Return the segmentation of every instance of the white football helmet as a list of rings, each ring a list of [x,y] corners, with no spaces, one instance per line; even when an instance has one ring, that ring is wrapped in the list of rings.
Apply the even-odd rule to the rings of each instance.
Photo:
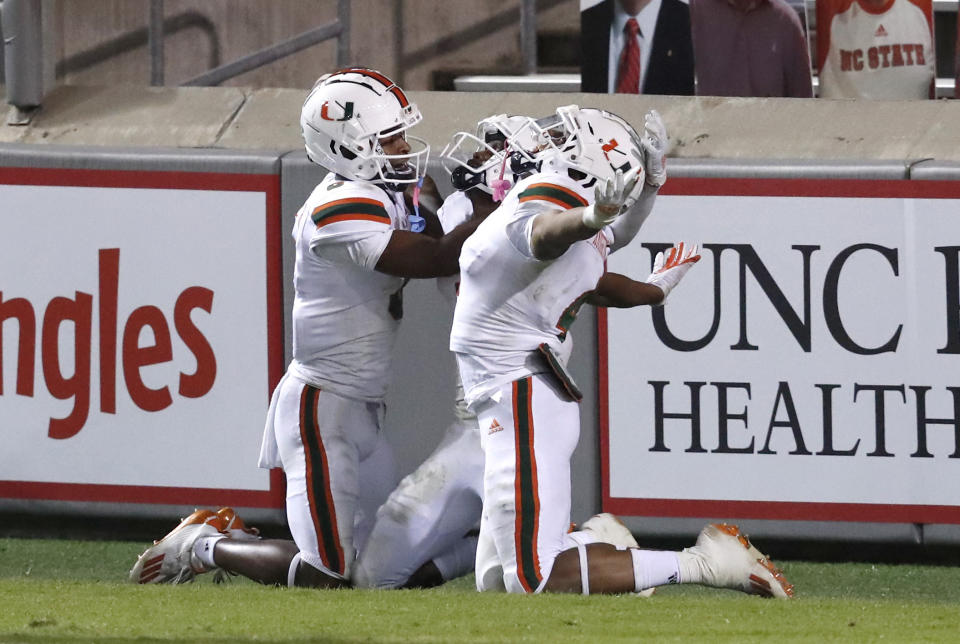
[[[556,109],[556,117],[527,122],[527,126],[535,131],[538,147],[535,158],[541,162],[541,168],[566,173],[586,187],[592,187],[597,180],[614,178],[617,170],[622,170],[625,178],[637,173],[639,184],[644,182],[644,155],[640,137],[634,129],[622,118],[604,110],[567,105]]]
[[[479,189],[495,196],[501,191],[509,188],[504,182],[513,185],[521,175],[537,170],[533,155],[536,144],[532,131],[527,127],[528,117],[501,114],[488,117],[478,122],[476,134],[461,131],[456,133],[440,154],[441,163],[450,174],[452,183],[457,190]]]
[[[312,161],[348,179],[371,181],[399,190],[406,184],[416,183],[425,174],[430,146],[422,139],[407,135],[406,131],[423,119],[418,107],[409,101],[402,89],[381,73],[367,68],[348,68],[323,76],[315,83],[302,108],[300,121],[307,154]],[[378,140],[401,132],[412,150],[407,154],[385,154]]]

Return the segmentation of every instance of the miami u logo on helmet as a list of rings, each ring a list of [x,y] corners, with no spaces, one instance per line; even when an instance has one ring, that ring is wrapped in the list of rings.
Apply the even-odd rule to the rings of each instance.
[[[332,121],[346,121],[352,118],[354,113],[354,103],[351,101],[346,102],[344,106],[342,106],[343,112],[343,116],[340,118],[335,118],[330,115],[328,109],[329,101],[322,103],[320,115],[323,120]]]
[[[609,160],[609,155],[608,153],[615,149],[618,145],[617,139],[612,139],[607,143],[601,146],[605,157]]]

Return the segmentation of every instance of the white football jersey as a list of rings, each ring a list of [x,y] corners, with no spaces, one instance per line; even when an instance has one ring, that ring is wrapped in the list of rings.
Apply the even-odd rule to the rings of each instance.
[[[928,99],[934,75],[935,56],[930,26],[922,9],[908,0],[892,0],[889,8],[883,11],[874,10],[854,0],[846,10],[835,15],[829,23],[829,46],[820,76],[820,96],[826,98],[909,99]]]
[[[537,349],[541,343],[546,343],[559,353],[568,355],[569,345],[563,342],[579,309],[602,275],[611,236],[600,230],[592,239],[575,242],[558,259],[543,261],[535,259],[530,248],[530,232],[533,218],[591,204],[593,194],[565,175],[551,172],[535,174],[519,182],[508,194],[501,206],[485,220],[464,244],[460,257],[461,281],[449,346],[456,354],[468,404],[472,405],[496,392],[502,384],[545,370]]]
[[[386,393],[396,332],[399,322],[389,311],[390,297],[402,287],[403,279],[374,271],[375,267],[394,230],[408,230],[407,212],[401,196],[367,182],[343,180],[330,172],[314,190],[297,214],[293,232],[296,249],[294,276],[295,299],[292,312],[293,330],[293,362],[290,368],[308,382],[342,396],[374,401],[381,401]]]
[[[471,218],[473,214],[473,205],[466,193],[459,191],[455,191],[448,196],[438,210],[437,215],[442,227],[443,233],[447,234],[455,228]],[[459,274],[437,278],[437,286],[444,298],[452,307],[455,302],[460,280]]]
[[[473,205],[466,193],[459,191],[455,191],[446,198],[437,212],[437,216],[441,224],[443,232],[447,234],[459,225],[467,221],[473,214]],[[451,316],[456,302],[460,281],[460,275],[458,274],[437,278],[436,283],[439,291],[450,308]],[[458,420],[463,421],[471,420],[475,422],[476,416],[468,409],[465,401],[463,387],[457,373],[455,388],[454,415]]]

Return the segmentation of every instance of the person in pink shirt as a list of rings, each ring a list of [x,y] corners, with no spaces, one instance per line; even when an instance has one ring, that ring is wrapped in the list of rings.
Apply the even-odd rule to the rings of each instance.
[[[796,12],[785,0],[691,0],[691,21],[695,61],[696,95],[769,97],[774,96],[812,98],[810,60],[804,30]]]

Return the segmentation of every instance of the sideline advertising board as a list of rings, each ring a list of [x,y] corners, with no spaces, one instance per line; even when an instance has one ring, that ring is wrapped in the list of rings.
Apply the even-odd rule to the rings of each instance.
[[[701,257],[664,306],[602,311],[599,318],[602,503],[604,511],[636,516],[746,518],[927,523],[960,523],[960,301],[960,184],[943,181],[798,180],[679,178],[667,183],[637,241],[609,258],[608,269],[642,280],[649,274],[655,253],[681,240],[703,242]]]
[[[279,179],[278,175],[23,168],[0,169],[0,498],[258,507],[283,507],[278,478],[255,466],[271,387],[282,372],[282,308],[279,224]]]

